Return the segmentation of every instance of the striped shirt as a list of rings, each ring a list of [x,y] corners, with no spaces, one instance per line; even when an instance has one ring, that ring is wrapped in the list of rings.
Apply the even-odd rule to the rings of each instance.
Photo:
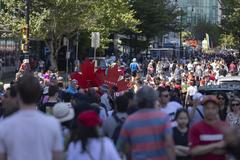
[[[165,136],[168,134],[172,134],[171,125],[167,115],[158,109],[148,108],[150,109],[142,109],[127,118],[127,119],[123,125],[120,134],[117,145],[117,147],[120,151],[124,151],[125,147],[129,144],[132,160],[167,160],[167,154],[165,146],[164,148],[165,140]]]

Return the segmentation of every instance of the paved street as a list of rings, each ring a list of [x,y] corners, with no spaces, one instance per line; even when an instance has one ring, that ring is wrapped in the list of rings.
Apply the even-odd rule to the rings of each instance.
[[[239,26],[240,18],[240,0],[79,0],[0,0],[0,160],[236,160],[240,159],[240,30]]]

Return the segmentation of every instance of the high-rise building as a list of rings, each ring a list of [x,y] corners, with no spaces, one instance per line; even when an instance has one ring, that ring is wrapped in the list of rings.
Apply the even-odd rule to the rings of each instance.
[[[203,20],[214,24],[220,24],[221,16],[221,12],[220,7],[219,0],[171,0],[173,4],[175,4],[182,10],[187,14],[182,17],[182,21],[184,24],[191,25],[196,25],[199,21]]]

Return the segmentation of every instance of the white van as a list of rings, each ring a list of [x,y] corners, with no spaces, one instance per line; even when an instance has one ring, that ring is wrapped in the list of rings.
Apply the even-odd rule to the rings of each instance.
[[[218,85],[223,84],[227,84],[225,83],[232,84],[239,84],[240,86],[240,76],[231,76],[227,77],[223,77],[218,79],[217,83]]]

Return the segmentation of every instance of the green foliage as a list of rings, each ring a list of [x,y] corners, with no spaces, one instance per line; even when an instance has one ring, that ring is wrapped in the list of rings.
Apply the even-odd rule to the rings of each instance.
[[[221,32],[221,31],[220,27],[215,24],[212,24],[203,20],[204,21],[199,21],[197,25],[193,27],[193,35],[195,39],[199,40],[203,40],[205,38],[206,34],[207,33],[208,33],[210,38],[210,42],[212,42],[214,47],[216,47],[218,44]]]
[[[56,58],[56,54],[61,47],[61,42],[64,36],[70,39],[74,37],[76,32],[79,31],[87,34],[81,34],[90,39],[90,33],[93,31],[97,31],[101,33],[101,46],[104,47],[109,41],[109,35],[114,32],[118,32],[122,30],[127,29],[135,32],[137,31],[136,26],[140,22],[134,16],[135,13],[130,7],[127,0],[30,0],[30,37],[36,39],[45,40],[50,47],[53,54]],[[0,13],[0,28],[6,28],[12,31],[12,36],[20,37],[21,29],[25,23],[24,12],[25,5],[23,0],[2,0],[5,6],[4,9]]]
[[[131,7],[135,12],[135,18],[140,20],[140,23],[136,26],[137,32],[133,32],[126,29],[123,33],[127,35],[129,35],[130,39],[122,39],[123,43],[128,45],[132,48],[134,49],[134,53],[137,54],[142,51],[147,49],[150,43],[150,41],[156,37],[160,37],[169,32],[170,31],[177,31],[181,30],[180,25],[180,20],[176,18],[182,13],[177,7],[170,2],[170,0],[129,0],[129,5],[130,3]]]
[[[239,29],[240,23],[240,1],[238,0],[221,0],[223,12],[222,26],[225,31],[226,32],[233,35],[236,41],[236,44],[240,50],[240,27]]]
[[[177,27],[179,23],[178,22],[177,17],[180,13],[177,8],[176,6],[172,5],[170,1],[168,0],[131,0],[130,3],[132,7],[136,12],[136,18],[140,20],[142,22],[137,27],[141,30],[144,36],[148,39],[153,38],[156,36],[161,36],[165,33],[169,32],[170,31],[174,31]]]
[[[235,37],[231,34],[221,34],[220,39],[221,40],[219,40],[221,45],[223,49],[231,49],[237,47],[236,45],[237,43]]]
[[[128,29],[134,32],[137,32],[136,25],[140,23],[139,20],[135,19],[134,17],[135,11],[131,10],[127,0],[110,0],[112,1],[106,0],[97,0],[92,6],[89,10],[91,16],[92,17],[85,20],[89,22],[89,24],[87,28],[86,28],[89,32],[96,31],[101,33],[101,39],[103,44],[107,44],[109,41],[109,37],[111,33],[115,33]]]
[[[44,39],[48,38],[49,34],[53,32],[56,35],[70,35],[74,32],[79,30],[94,31],[98,31],[102,33],[103,37],[107,38],[109,34],[114,31],[118,31],[122,29],[128,29],[136,31],[135,25],[139,23],[138,19],[134,19],[134,11],[130,9],[128,4],[126,0],[111,0],[113,1],[105,0],[31,0],[31,15],[30,13],[31,21],[30,23],[31,27],[31,37],[40,39]],[[22,0],[3,0],[3,2],[6,6],[5,10],[3,10],[0,14],[2,25],[8,25],[11,30],[14,30],[14,33],[19,33],[21,27],[24,23],[24,16],[22,12],[24,11],[24,4]]]
[[[192,38],[192,33],[188,31],[184,31],[183,33],[182,31],[182,41],[184,41]]]

